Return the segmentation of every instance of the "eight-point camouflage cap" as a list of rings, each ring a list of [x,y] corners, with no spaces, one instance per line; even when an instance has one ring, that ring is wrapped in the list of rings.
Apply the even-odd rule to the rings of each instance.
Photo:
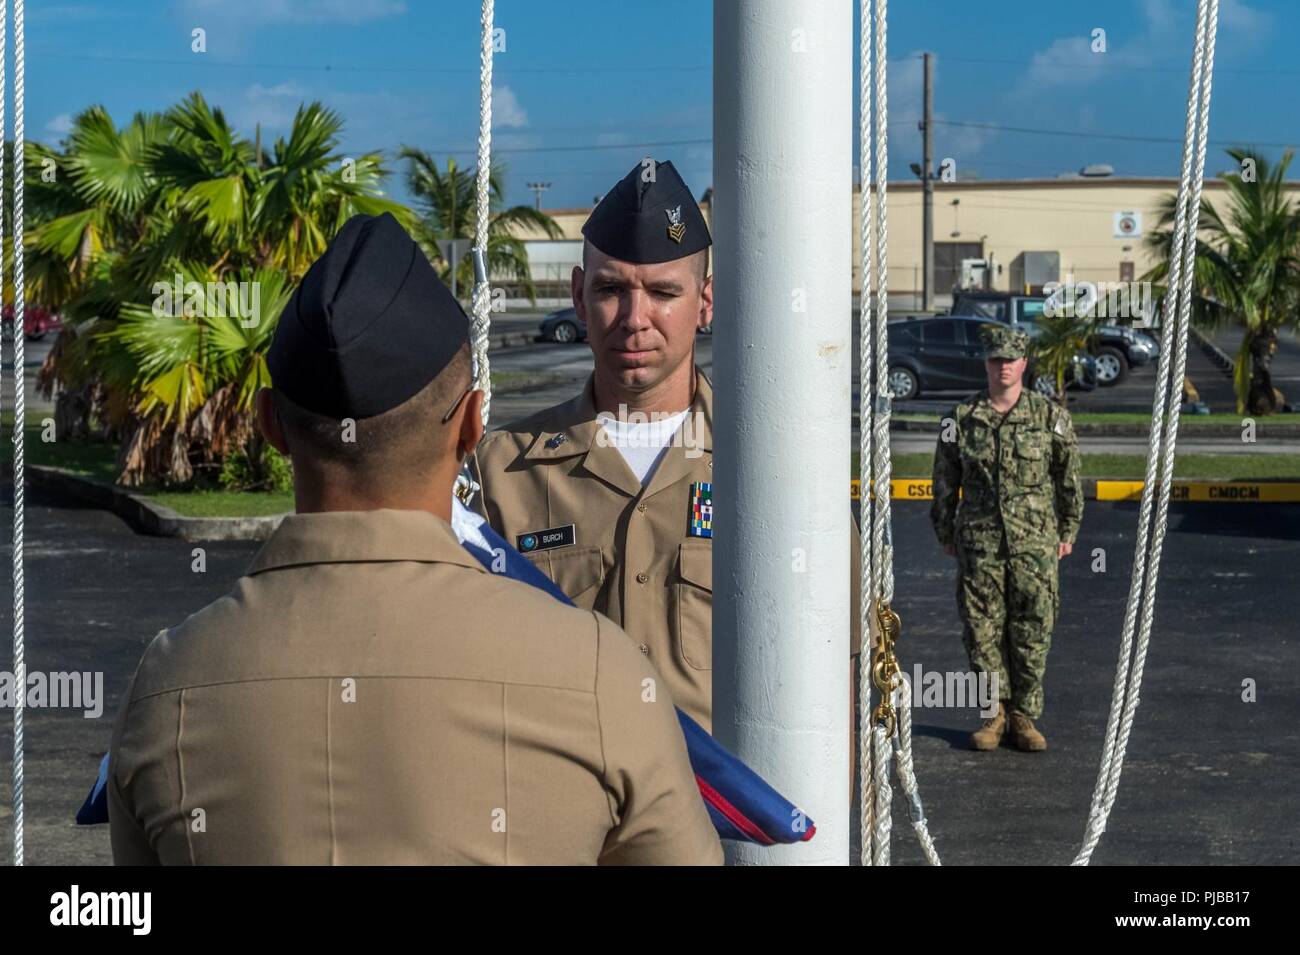
[[[1026,356],[1030,338],[1024,331],[1000,325],[987,324],[980,327],[980,337],[984,347],[986,359],[998,358],[1017,359]]]

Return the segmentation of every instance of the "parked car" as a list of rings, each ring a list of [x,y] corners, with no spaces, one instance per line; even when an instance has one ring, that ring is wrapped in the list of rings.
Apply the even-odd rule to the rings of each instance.
[[[42,340],[50,331],[58,332],[62,327],[60,315],[44,307],[31,305],[24,308],[24,330],[26,339],[32,341]],[[10,342],[13,338],[13,327],[14,311],[12,306],[6,305],[0,311],[3,339]]]
[[[566,344],[583,341],[587,338],[586,324],[577,316],[576,309],[570,307],[547,314],[541,324],[540,332],[542,340]]]
[[[1112,324],[1102,324],[1096,328],[1096,340],[1092,350],[1096,359],[1098,383],[1106,387],[1122,382],[1132,368],[1147,364],[1158,355],[1158,346],[1151,337],[1133,328]],[[1041,320],[1046,308],[1047,296],[986,291],[961,290],[955,293],[951,315],[972,315],[1017,324],[1030,324]]]
[[[926,392],[957,390],[969,392],[984,388],[987,384],[982,344],[979,337],[979,328],[986,324],[1009,324],[972,316],[940,316],[918,315],[891,320],[888,325],[889,386],[897,399],[910,399]],[[1077,354],[1067,377],[1067,386],[1090,390],[1098,383],[1095,362],[1089,354]],[[1049,376],[1037,374],[1031,362],[1026,379],[1035,390],[1051,396],[1056,386]]]

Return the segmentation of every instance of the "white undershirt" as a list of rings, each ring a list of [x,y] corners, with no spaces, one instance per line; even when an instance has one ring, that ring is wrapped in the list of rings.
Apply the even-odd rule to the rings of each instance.
[[[651,414],[649,421],[622,421],[605,411],[597,415],[610,445],[617,447],[631,470],[643,486],[648,483],[660,461],[689,413],[689,409],[671,415]]]

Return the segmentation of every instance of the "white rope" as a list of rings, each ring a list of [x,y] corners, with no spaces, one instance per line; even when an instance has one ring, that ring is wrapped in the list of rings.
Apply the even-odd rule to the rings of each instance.
[[[875,103],[874,120],[876,151],[874,161],[876,181],[876,262],[877,278],[874,347],[875,366],[872,417],[874,454],[872,479],[876,488],[873,499],[872,544],[874,563],[871,582],[874,596],[888,605],[892,603],[894,586],[892,550],[891,499],[890,394],[888,380],[887,328],[888,313],[887,138],[888,111],[887,96],[887,0],[875,0]]]
[[[1116,798],[1125,754],[1136,712],[1141,681],[1154,618],[1154,596],[1165,534],[1185,370],[1200,204],[1203,181],[1219,0],[1199,0],[1191,73],[1180,183],[1178,192],[1162,342],[1132,577],[1101,764],[1082,846],[1072,865],[1087,865],[1099,841]],[[1140,603],[1142,612],[1134,653],[1134,627]],[[1157,497],[1155,522],[1148,538],[1153,498]],[[1160,465],[1159,482],[1155,478],[1157,461]]]
[[[24,0],[14,0],[14,115],[13,176],[14,226],[13,245],[14,279],[13,359],[14,377],[14,428],[13,627],[13,654],[15,687],[13,769],[14,865],[24,865],[24,717],[26,677],[24,635],[24,493],[25,475],[24,452],[25,397],[24,388],[25,335],[24,256],[24,113],[25,81]],[[3,17],[0,16],[0,74],[4,63]],[[0,106],[0,141],[4,129],[3,110]],[[4,101],[3,84],[0,80],[0,104]]]
[[[871,573],[872,561],[871,536],[867,532],[871,511],[870,481],[872,470],[872,429],[869,417],[871,370],[868,359],[872,352],[873,329],[869,317],[869,295],[872,254],[871,238],[873,217],[872,194],[870,187],[871,152],[870,131],[871,98],[870,83],[870,6],[868,0],[860,0],[860,161],[859,184],[860,218],[859,375],[859,522],[864,531],[860,535],[860,631],[864,644],[859,657],[858,686],[859,710],[858,729],[859,753],[860,849],[862,866],[872,865],[874,836],[873,751],[868,741],[873,738],[870,717],[872,706],[872,655],[869,637],[872,600]]]
[[[898,732],[893,741],[896,763],[896,771],[903,790],[909,801],[909,813],[913,828],[923,852],[931,866],[940,866],[941,862],[929,830],[914,771],[911,750],[911,689],[907,679],[900,677],[897,685],[898,705]]]
[[[874,824],[872,855],[872,864],[876,866],[888,866],[890,862],[890,839],[892,823],[891,814],[892,791],[889,780],[890,752],[890,743],[883,727],[877,725],[872,729],[873,769],[873,782],[875,791]]]
[[[490,324],[490,291],[487,270],[488,229],[490,201],[493,40],[494,0],[483,0],[481,14],[480,85],[480,116],[477,159],[475,243],[473,249],[475,272],[471,342],[477,387],[483,391],[482,418],[485,428],[490,414],[491,386],[488,353],[488,336]]]
[[[892,399],[888,379],[887,326],[888,320],[887,127],[887,0],[875,0],[873,29],[870,0],[860,0],[860,269],[859,480],[861,525],[860,629],[869,635],[873,606],[892,604],[894,592],[891,507],[891,452],[889,431]],[[940,865],[919,795],[911,752],[910,690],[900,676],[890,695],[898,717],[892,742],[883,727],[871,725],[872,655],[868,646],[860,656],[859,677],[860,802],[861,859],[863,865],[889,865],[892,792],[888,778],[891,749],[897,754],[896,773],[909,800],[912,824],[924,853],[932,865]],[[875,320],[870,310],[873,254],[875,269]],[[876,174],[874,202],[870,185],[872,168]],[[870,132],[875,131],[874,167]]]

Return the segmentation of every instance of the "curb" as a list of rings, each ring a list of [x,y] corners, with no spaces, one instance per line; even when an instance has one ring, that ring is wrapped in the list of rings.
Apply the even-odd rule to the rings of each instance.
[[[488,341],[489,351],[502,350],[528,346],[536,343],[537,337],[537,332],[509,332],[490,335]]]
[[[263,541],[269,538],[286,514],[251,517],[189,517],[151,501],[142,495],[50,465],[27,465],[27,486],[116,513],[136,531],[153,536],[180,538],[189,541]],[[1300,503],[1300,482],[1266,478],[1258,481],[1204,480],[1174,480],[1171,498],[1180,501],[1259,503]],[[1141,480],[1084,477],[1082,481],[1085,499],[1111,501],[1140,500],[1143,484]],[[890,496],[895,500],[932,500],[931,479],[892,479]],[[859,500],[857,479],[850,481],[850,499]],[[3,476],[12,477],[12,464],[4,461]]]
[[[1227,377],[1231,379],[1233,375],[1233,359],[1225,352],[1215,344],[1201,330],[1191,326],[1190,331],[1195,337],[1198,345],[1207,358]]]
[[[191,541],[260,541],[268,539],[285,515],[274,515],[251,517],[189,517],[149,500],[143,495],[89,478],[64,469],[46,465],[27,465],[25,469],[28,487],[52,493],[113,512],[139,532],[154,536],[173,537]],[[12,463],[5,461],[4,472],[6,477],[12,477]]]

